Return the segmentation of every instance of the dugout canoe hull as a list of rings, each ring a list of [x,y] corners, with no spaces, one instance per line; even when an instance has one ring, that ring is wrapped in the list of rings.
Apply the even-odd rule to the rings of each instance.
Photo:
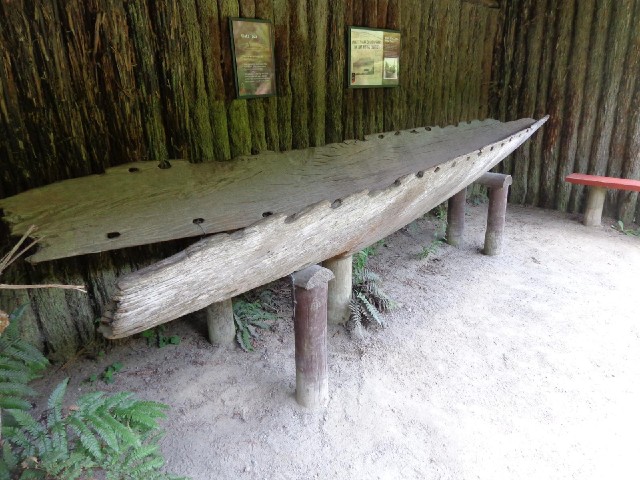
[[[320,201],[294,213],[276,213],[232,234],[216,234],[202,240],[183,251],[158,263],[124,276],[118,280],[112,304],[108,306],[102,319],[101,331],[108,338],[122,338],[145,330],[237,295],[326,259],[354,253],[398,230],[473,182],[515,150],[546,122],[547,117],[537,121],[527,119],[519,120],[518,128],[506,137],[496,139],[474,150],[455,155],[436,166],[418,169],[394,179],[382,188],[362,190],[346,196]]]
[[[190,237],[195,237],[245,228],[272,214],[293,215],[310,205],[326,200],[333,201],[366,190],[371,192],[384,189],[401,176],[428,170],[453,159],[484,149],[531,127],[535,122],[529,118],[504,123],[493,120],[475,121],[447,127],[431,127],[369,135],[362,141],[351,140],[319,147],[283,152],[266,152],[229,161],[193,164],[183,160],[171,160],[171,168],[161,169],[156,162],[136,162],[110,168],[103,174],[62,181],[0,200],[0,209],[13,234],[21,237],[32,224],[39,228],[33,236],[41,239],[38,250],[27,259],[34,263]]]

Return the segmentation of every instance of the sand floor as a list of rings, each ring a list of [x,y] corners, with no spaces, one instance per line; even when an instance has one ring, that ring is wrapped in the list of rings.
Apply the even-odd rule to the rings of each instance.
[[[606,223],[600,228],[584,228],[576,216],[523,207],[509,206],[504,253],[496,258],[481,255],[487,206],[468,207],[466,244],[460,249],[444,245],[424,260],[417,254],[434,239],[434,218],[421,219],[388,238],[369,263],[382,277],[385,291],[400,304],[387,318],[388,327],[353,340],[342,327],[329,327],[330,402],[324,411],[308,412],[295,404],[294,342],[288,285],[282,280],[271,285],[281,309],[281,316],[252,353],[213,347],[206,341],[204,319],[179,320],[169,325],[166,333],[181,335],[181,344],[160,349],[147,346],[143,338],[134,338],[110,350],[103,360],[78,360],[47,379],[47,384],[71,375],[70,398],[99,388],[108,391],[126,390],[171,405],[163,446],[169,471],[199,479],[555,479],[640,479],[640,238],[621,235]],[[82,383],[85,378],[117,360],[126,365],[113,385]]]

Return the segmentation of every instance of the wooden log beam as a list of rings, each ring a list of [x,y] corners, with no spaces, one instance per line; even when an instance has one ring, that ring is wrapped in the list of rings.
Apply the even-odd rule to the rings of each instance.
[[[333,324],[341,324],[346,322],[350,315],[349,305],[352,295],[352,254],[345,256],[338,256],[323,262],[323,266],[332,272],[335,278],[329,282],[328,289],[328,323]]]
[[[466,195],[466,187],[448,200],[447,217],[447,222],[446,239],[447,243],[453,246],[461,246],[464,239],[465,217]]]
[[[333,278],[333,274],[330,270],[314,265],[293,274],[295,310],[294,315],[295,347],[296,377],[296,400],[302,406],[313,409],[324,406],[328,400],[327,341],[327,302],[328,282]]]
[[[3,220],[10,225],[12,234],[21,235],[33,224],[39,227],[33,238],[41,238],[40,249],[28,259],[34,263],[73,256],[214,233],[227,232],[247,227],[271,215],[293,215],[309,205],[325,200],[333,201],[364,190],[379,191],[394,183],[399,177],[425,170],[494,145],[499,145],[519,132],[532,130],[536,124],[532,119],[523,119],[503,124],[494,120],[478,121],[443,128],[431,127],[367,136],[364,141],[351,141],[314,148],[280,153],[264,153],[249,157],[241,157],[232,162],[192,164],[185,161],[170,161],[171,168],[162,169],[154,162],[131,163],[108,169],[105,173],[60,182],[0,200],[0,208],[4,213]]]
[[[500,174],[500,173],[487,172],[480,177],[475,183],[491,188],[503,188],[512,185],[513,179],[511,175]]]
[[[402,176],[385,189],[374,191],[364,190],[336,201],[322,201],[291,215],[278,213],[263,219],[249,228],[229,234],[217,234],[201,240],[183,251],[156,264],[121,277],[116,284],[113,307],[104,312],[101,330],[107,338],[121,338],[169,321],[287,275],[302,268],[342,254],[349,255],[385,237],[409,223],[474,181],[525,142],[547,119],[525,123],[524,128],[508,137],[466,153],[438,166]],[[375,143],[370,148],[375,152]]]

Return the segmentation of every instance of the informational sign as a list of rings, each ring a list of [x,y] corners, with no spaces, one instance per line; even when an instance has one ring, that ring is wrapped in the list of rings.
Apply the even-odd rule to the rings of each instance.
[[[399,85],[399,64],[401,39],[400,32],[390,30],[359,27],[349,27],[348,44],[348,86],[352,88],[392,87]]]
[[[271,96],[276,94],[275,67],[272,24],[267,20],[231,18],[230,25],[236,85],[237,98],[249,98]]]

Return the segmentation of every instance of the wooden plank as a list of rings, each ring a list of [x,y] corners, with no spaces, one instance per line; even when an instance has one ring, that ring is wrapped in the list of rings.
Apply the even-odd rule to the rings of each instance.
[[[636,191],[640,192],[640,180],[628,179],[624,179],[575,173],[565,177],[567,182],[574,184],[599,187],[617,189],[631,191]]]
[[[152,162],[138,162],[108,169],[105,174],[64,181],[0,200],[1,207],[14,235],[21,235],[32,225],[38,225],[37,238],[43,238],[40,249],[29,260],[35,262],[244,228],[272,214],[291,215],[311,204],[324,200],[332,201],[365,189],[379,190],[393,183],[400,176],[426,169],[505,139],[535,123],[530,118],[502,124],[494,120],[478,121],[453,127],[423,129],[368,136],[365,142],[353,141],[296,151],[262,154],[224,163],[191,164],[184,161],[172,161],[170,169],[162,169]]]
[[[376,191],[365,190],[344,197],[338,202],[324,200],[292,215],[278,213],[262,220],[249,228],[230,234],[213,235],[200,241],[183,251],[156,264],[124,276],[117,282],[113,305],[104,313],[101,330],[107,338],[119,338],[137,333],[234,296],[308,266],[339,255],[349,255],[385,237],[413,220],[478,178],[524,142],[546,121],[546,117],[538,122],[521,121],[521,128],[507,137],[457,156],[438,166],[406,174],[384,189]]]

